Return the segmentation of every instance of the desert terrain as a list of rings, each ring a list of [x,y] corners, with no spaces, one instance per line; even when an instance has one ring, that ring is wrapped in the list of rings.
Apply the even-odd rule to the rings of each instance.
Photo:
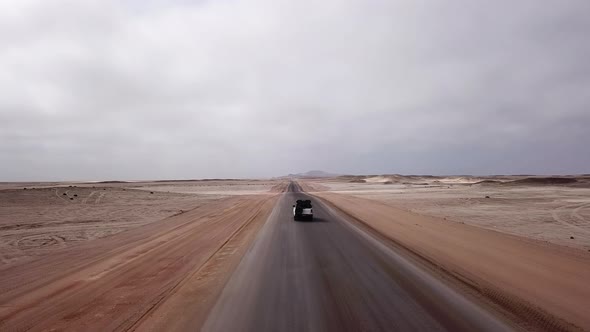
[[[339,176],[327,178],[282,178],[270,180],[222,180],[56,183],[0,183],[0,331],[44,330],[91,331],[229,331],[292,331],[427,330],[468,331],[528,330],[537,331],[574,331],[590,329],[587,312],[590,274],[590,176],[549,178],[520,176],[456,177],[380,175],[376,176]],[[314,206],[314,222],[293,222],[291,208],[296,199],[312,199]]]
[[[474,290],[476,294],[512,311],[534,313],[527,322],[537,326],[527,326],[527,330],[537,328],[555,330],[564,328],[561,323],[574,322],[574,326],[590,329],[587,313],[590,290],[586,282],[590,277],[590,182],[588,176],[556,178],[517,176],[507,177],[433,177],[386,175],[382,176],[354,176],[325,179],[309,179],[303,182],[305,190],[340,208],[371,231],[379,234],[440,272]]]
[[[518,176],[472,177],[392,176],[355,176],[307,180],[315,189],[375,200],[414,213],[445,218],[449,220],[495,230],[524,237],[590,251],[590,176],[581,176],[556,178]]]
[[[0,235],[1,239],[0,286],[0,330],[9,331],[58,329],[103,331],[130,329],[146,314],[184,282],[200,289],[200,298],[189,307],[199,312],[211,305],[217,290],[223,285],[224,275],[229,273],[270,212],[278,195],[287,186],[285,181],[254,181],[188,181],[129,183],[124,182],[59,184],[5,184],[0,193]],[[192,314],[188,319],[199,321],[199,314]]]
[[[0,262],[5,264],[32,257],[49,253],[54,250],[78,243],[105,237],[188,211],[220,199],[238,195],[249,195],[269,192],[278,183],[267,181],[214,181],[132,182],[113,181],[100,183],[0,183]]]

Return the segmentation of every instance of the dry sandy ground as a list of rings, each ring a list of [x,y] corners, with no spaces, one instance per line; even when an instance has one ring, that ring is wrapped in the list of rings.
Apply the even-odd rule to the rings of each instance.
[[[479,295],[528,321],[531,329],[538,328],[547,330],[590,329],[589,302],[590,259],[589,244],[586,239],[588,190],[582,186],[509,186],[495,185],[493,189],[485,185],[450,185],[430,182],[431,188],[413,184],[354,183],[339,180],[306,181],[304,188],[338,207],[372,230],[393,242]],[[575,234],[576,239],[570,241],[569,234]],[[566,243],[568,247],[554,243]]]
[[[85,331],[128,330],[144,326],[174,326],[167,319],[172,317],[176,326],[198,326],[234,267],[273,207],[280,191],[285,189],[286,182],[275,181],[259,188],[258,193],[245,195],[234,189],[225,190],[225,195],[211,194],[187,194],[140,190],[143,185],[113,184],[48,187],[40,189],[0,189],[0,231],[3,261],[0,265],[0,331],[63,329]],[[175,312],[192,311],[191,315],[160,315],[168,309]],[[190,305],[185,304],[188,295],[191,299]]]
[[[189,194],[212,195],[224,196],[237,195],[248,195],[277,190],[277,182],[261,180],[255,181],[251,180],[247,181],[221,181],[211,180],[209,181],[201,181],[174,183],[175,182],[165,182],[149,184],[144,184],[135,188],[144,190],[161,192],[182,193]]]
[[[312,182],[315,188],[379,201],[398,208],[424,215],[435,216],[520,236],[585,250],[590,250],[590,185],[582,181],[572,185],[516,185],[477,183],[487,178],[412,178],[390,184],[384,184],[389,178],[381,176],[367,178],[365,183],[355,183],[340,179],[316,180]]]
[[[52,188],[20,190],[16,189],[0,190],[0,264],[7,264],[34,256],[45,255],[56,249],[81,242],[101,238],[150,223],[203,205],[216,198],[212,197],[193,197],[188,195],[156,193],[112,187],[94,188],[56,187]]]
[[[89,183],[1,184],[0,193],[0,331],[63,329],[91,331],[122,330],[186,330],[201,325],[226,281],[275,205],[280,192],[285,190],[287,181],[212,181]],[[467,290],[524,319],[531,329],[555,330],[590,329],[589,301],[590,255],[587,237],[588,221],[588,189],[584,181],[558,186],[532,185],[525,183],[509,184],[514,178],[492,178],[506,183],[472,184],[487,179],[410,177],[378,177],[374,176],[302,182],[304,188],[341,209],[372,231],[410,253]]]
[[[0,187],[0,208],[0,265],[12,263],[18,260],[46,254],[56,249],[77,243],[104,237],[147,224],[209,203],[214,200],[237,195],[248,195],[265,193],[276,190],[277,181],[178,181],[176,182],[128,183],[82,183],[72,184],[48,183],[4,184]]]

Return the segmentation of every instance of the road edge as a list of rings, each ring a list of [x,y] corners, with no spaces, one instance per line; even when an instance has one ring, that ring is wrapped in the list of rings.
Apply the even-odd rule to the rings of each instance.
[[[187,330],[187,325],[191,325],[191,329],[200,330],[223,288],[256,238],[259,231],[263,227],[282,193],[275,193],[259,206],[260,210],[232,233],[204,263],[182,279],[165,294],[136,321],[124,331],[157,331],[163,328],[168,331],[181,330]],[[207,290],[208,294],[200,299],[195,299],[202,306],[192,318],[180,321],[175,318],[173,324],[157,311],[175,299],[173,295],[184,290],[183,288],[194,286],[189,283],[197,283],[197,288]],[[226,259],[228,251],[232,251],[230,259]],[[195,292],[191,288],[190,292]]]

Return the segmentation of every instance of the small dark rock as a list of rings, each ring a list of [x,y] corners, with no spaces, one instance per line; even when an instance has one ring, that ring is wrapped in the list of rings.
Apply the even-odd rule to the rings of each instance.
[[[151,191],[150,194],[153,194],[155,192]]]
[[[75,194],[72,196],[76,197],[79,195]]]
[[[66,196],[68,194],[64,193],[62,195]]]
[[[27,190],[26,186],[24,189],[23,187],[23,190]]]
[[[73,200],[75,198],[71,197],[70,200]]]
[[[574,236],[570,236],[570,239],[574,239]]]
[[[485,198],[490,198],[490,196],[485,196]]]

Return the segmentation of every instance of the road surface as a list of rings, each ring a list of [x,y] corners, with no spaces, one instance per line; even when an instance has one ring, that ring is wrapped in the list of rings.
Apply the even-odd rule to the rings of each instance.
[[[295,182],[277,203],[267,222],[227,283],[203,326],[203,331],[450,331],[507,331],[511,327],[418,268],[393,250],[357,228],[338,212],[302,192]],[[294,222],[292,215],[292,205],[298,199],[311,199],[314,205],[315,220],[311,222]]]

